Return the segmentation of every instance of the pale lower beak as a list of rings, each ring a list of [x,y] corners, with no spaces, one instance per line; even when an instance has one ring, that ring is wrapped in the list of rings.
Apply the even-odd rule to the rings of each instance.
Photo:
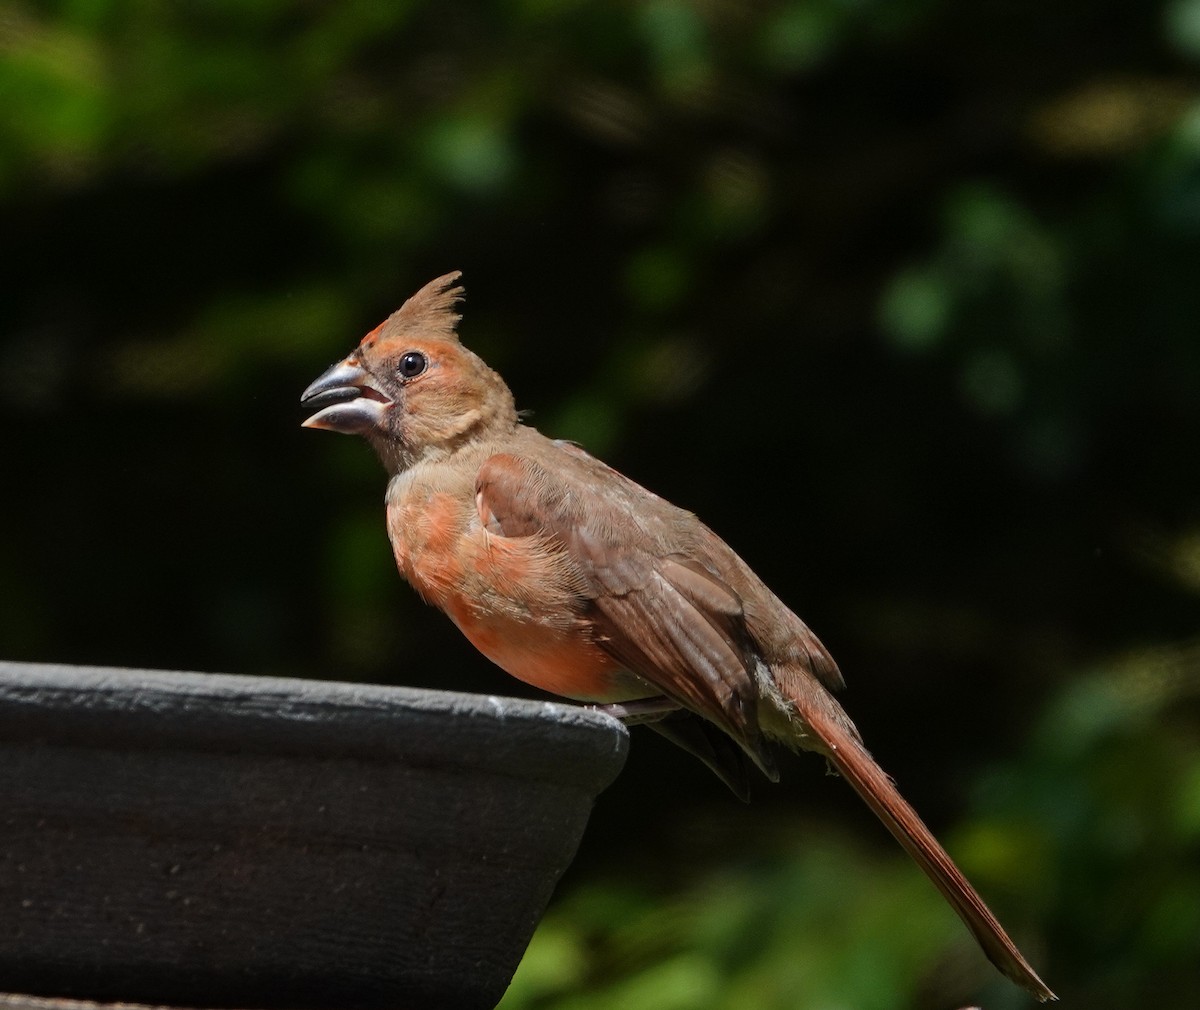
[[[332,366],[308,387],[301,395],[301,403],[318,409],[301,424],[305,427],[324,429],[350,434],[362,434],[381,425],[385,413],[394,404],[371,383],[370,376],[353,355]]]

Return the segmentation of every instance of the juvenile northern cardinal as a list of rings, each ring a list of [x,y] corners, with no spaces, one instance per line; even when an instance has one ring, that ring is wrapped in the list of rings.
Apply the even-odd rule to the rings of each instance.
[[[838,668],[822,644],[725,543],[691,514],[646,490],[569,442],[551,440],[521,421],[505,381],[457,339],[458,272],[431,281],[304,391],[301,400],[315,411],[303,425],[365,436],[389,472],[386,524],[399,570],[426,601],[444,610],[477,649],[511,675],[552,693],[601,705],[631,721],[643,721],[701,758],[745,799],[747,758],[773,780],[778,778],[769,743],[821,753],[854,788],[935,884],[1000,971],[1044,1002],[1056,998],[1021,955],[993,914],[865,748],[852,722],[830,692],[844,684]]]

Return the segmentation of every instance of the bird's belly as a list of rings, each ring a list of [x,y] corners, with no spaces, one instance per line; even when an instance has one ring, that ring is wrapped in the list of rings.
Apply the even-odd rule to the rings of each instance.
[[[537,622],[478,616],[466,608],[451,605],[446,608],[448,614],[467,638],[482,654],[517,679],[551,693],[581,701],[610,702],[644,697],[656,693],[644,681],[626,671],[613,659],[576,629],[548,626]]]

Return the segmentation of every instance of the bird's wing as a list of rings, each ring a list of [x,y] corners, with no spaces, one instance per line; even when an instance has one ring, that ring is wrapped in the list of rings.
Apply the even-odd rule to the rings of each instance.
[[[751,793],[751,762],[746,753],[733,739],[709,721],[685,709],[679,709],[658,721],[645,723],[646,728],[655,732],[702,762],[743,802],[749,802]]]
[[[741,599],[727,584],[690,557],[672,535],[671,524],[689,517],[582,452],[566,451],[552,469],[524,455],[500,452],[486,460],[476,476],[476,503],[483,525],[494,535],[515,538],[537,535],[558,544],[578,571],[587,596],[582,605],[598,646],[663,693],[730,734],[771,777],[777,776],[769,755],[763,748],[758,726],[756,669],[761,662],[746,628]]]

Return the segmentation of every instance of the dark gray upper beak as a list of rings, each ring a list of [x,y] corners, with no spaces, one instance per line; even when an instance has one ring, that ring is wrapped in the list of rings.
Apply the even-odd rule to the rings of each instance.
[[[305,389],[301,396],[301,403],[317,409],[301,425],[305,427],[318,428],[352,434],[360,434],[380,426],[386,410],[390,409],[392,402],[371,383],[371,377],[353,355],[335,364]]]

